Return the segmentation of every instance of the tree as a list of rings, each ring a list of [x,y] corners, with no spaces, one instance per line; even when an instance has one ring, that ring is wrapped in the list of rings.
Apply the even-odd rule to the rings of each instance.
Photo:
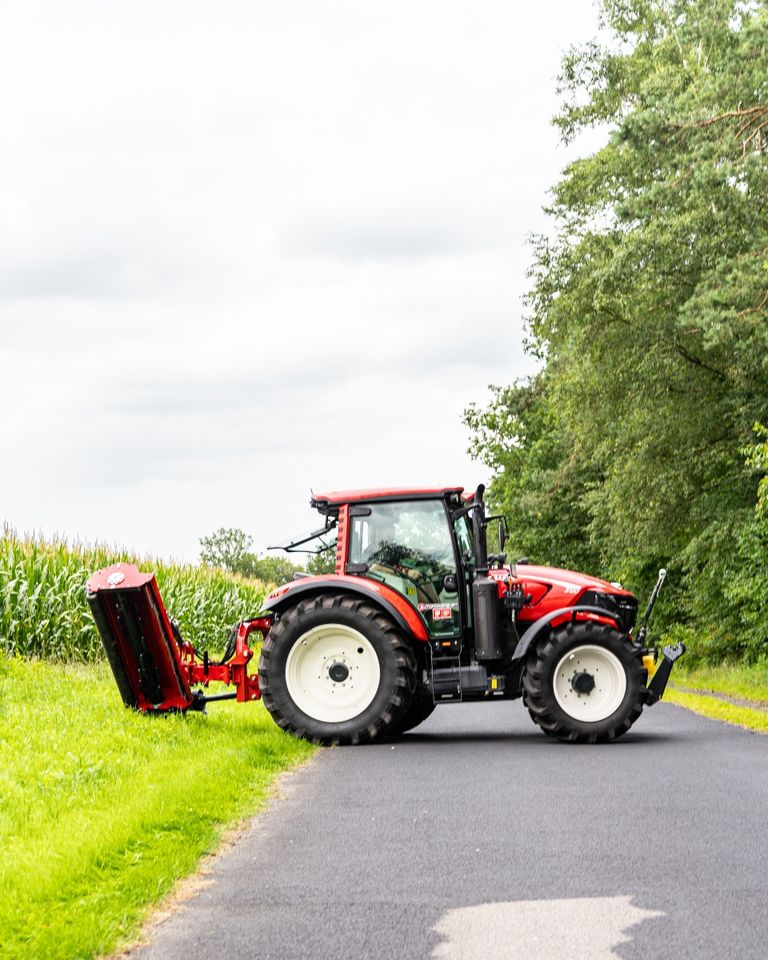
[[[526,384],[517,384],[506,388],[492,387],[493,399],[485,410],[473,405],[465,412],[465,421],[475,435],[475,453],[481,456],[494,475],[490,496],[494,510],[503,513],[509,522],[510,537],[507,553],[513,558],[527,556],[533,561],[597,572],[601,562],[587,535],[590,514],[581,505],[591,482],[596,483],[599,477],[582,458],[555,407],[548,402],[548,385],[543,372]]]
[[[268,584],[280,584],[290,581],[295,573],[302,569],[283,557],[267,556],[260,557],[250,551],[253,538],[240,529],[232,528],[220,528],[214,533],[199,540],[201,547],[200,558],[203,565],[219,567],[240,575],[260,580]]]
[[[754,429],[759,442],[746,449],[747,462],[757,473],[759,478],[758,487],[758,501],[756,507],[757,519],[764,525],[768,534],[768,428],[756,423]]]
[[[313,575],[321,575],[335,572],[336,556],[335,547],[307,556],[306,571]]]
[[[301,567],[295,565],[285,557],[269,556],[258,557],[254,556],[252,560],[251,573],[250,575],[267,583],[281,584],[291,581],[295,573],[301,571]]]
[[[595,557],[603,571],[647,589],[658,566],[670,566],[678,588],[667,608],[671,619],[688,623],[698,654],[761,656],[768,642],[766,597],[755,598],[753,616],[742,617],[743,596],[755,587],[753,572],[761,542],[755,528],[756,479],[745,457],[755,421],[765,422],[768,402],[768,12],[765,0],[602,0],[602,20],[611,40],[571,51],[564,59],[561,86],[565,104],[555,121],[566,141],[592,125],[606,130],[603,148],[571,164],[552,193],[553,236],[536,239],[529,306],[530,347],[543,361],[543,370],[533,381],[496,393],[488,409],[467,411],[475,452],[496,470],[491,494],[500,502],[516,502],[530,542],[547,547],[546,524],[559,525],[564,537],[557,560]]]
[[[207,566],[220,567],[234,573],[239,573],[246,576],[250,575],[252,555],[249,551],[252,543],[252,537],[248,535],[242,530],[233,528],[220,528],[208,536],[201,537],[199,541],[201,546],[200,557],[201,563]]]

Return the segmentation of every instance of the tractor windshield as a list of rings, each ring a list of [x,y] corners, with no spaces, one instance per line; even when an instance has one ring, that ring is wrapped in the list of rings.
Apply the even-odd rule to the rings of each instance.
[[[370,504],[370,515],[353,517],[351,523],[350,562],[367,566],[366,576],[385,582],[407,597],[424,615],[432,634],[438,636],[453,634],[459,624],[457,590],[445,591],[445,577],[457,574],[452,539],[445,508],[441,500],[414,501]]]

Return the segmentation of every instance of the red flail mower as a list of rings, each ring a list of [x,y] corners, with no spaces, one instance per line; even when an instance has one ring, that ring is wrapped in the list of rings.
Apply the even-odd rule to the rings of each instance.
[[[290,552],[335,552],[335,572],[318,576],[300,574],[268,595],[258,616],[241,621],[231,632],[223,660],[214,662],[183,639],[165,608],[153,576],[123,563],[93,573],[87,584],[88,599],[124,704],[144,712],[203,710],[206,704],[220,699],[262,700],[277,724],[290,733],[321,744],[358,744],[413,729],[443,703],[522,699],[535,723],[548,735],[568,742],[612,741],[627,731],[645,708],[662,698],[674,661],[685,651],[681,644],[664,648],[661,656],[645,643],[649,620],[666,573],[662,570],[636,633],[637,599],[619,584],[563,569],[532,565],[524,558],[509,566],[503,553],[488,555],[488,525],[497,523],[499,551],[508,538],[504,518],[486,516],[482,486],[468,496],[461,488],[364,490],[313,495],[312,504],[325,519],[322,528],[281,547]],[[261,643],[258,674],[248,674],[254,632]],[[208,694],[211,681],[232,685],[233,692]]]

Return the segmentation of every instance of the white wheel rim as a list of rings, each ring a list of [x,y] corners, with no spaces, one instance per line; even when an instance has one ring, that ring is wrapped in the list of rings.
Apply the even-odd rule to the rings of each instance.
[[[342,624],[327,624],[310,629],[298,639],[289,652],[286,663],[286,683],[289,694],[297,707],[310,717],[321,722],[336,723],[352,719],[364,711],[373,700],[380,685],[380,667],[378,657],[370,642],[357,630]]]
[[[620,706],[626,693],[627,683],[625,670],[618,658],[606,648],[598,645],[582,645],[572,649],[560,659],[555,670],[553,686],[556,700],[561,709],[576,721],[597,722],[610,717]],[[590,692],[579,692],[574,686],[574,678],[584,673],[595,682]],[[589,686],[588,680],[582,685]]]

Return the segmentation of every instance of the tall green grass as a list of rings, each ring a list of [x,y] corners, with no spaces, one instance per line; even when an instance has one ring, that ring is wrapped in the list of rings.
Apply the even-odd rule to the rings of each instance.
[[[197,713],[150,718],[124,708],[105,662],[101,643],[86,602],[85,583],[91,572],[121,560],[155,573],[169,613],[179,620],[183,635],[199,647],[221,652],[232,624],[260,610],[265,585],[220,571],[138,558],[115,548],[22,538],[6,527],[0,540],[0,849],[0,956],[9,960],[90,958],[108,953],[135,936],[142,921],[180,878],[195,870],[201,856],[215,849],[228,826],[259,809],[277,774],[312,755],[313,747],[280,731],[261,704],[216,703],[208,717]]]
[[[276,774],[310,757],[315,748],[280,731],[260,704],[216,703],[207,716],[198,713],[150,718],[124,708],[106,663],[65,664],[0,655],[0,956],[5,960],[80,960],[107,954],[136,935],[139,925],[180,878],[194,871],[201,855],[214,850],[230,824],[257,811],[268,796]],[[255,883],[267,883],[263,873],[253,875]]]
[[[93,661],[101,658],[103,650],[85,598],[85,582],[91,572],[117,562],[134,562],[143,570],[155,572],[160,590],[169,613],[179,621],[182,635],[200,649],[223,650],[231,624],[259,612],[265,591],[263,584],[213,569],[161,562],[151,558],[139,558],[117,548],[99,545],[70,544],[62,540],[45,541],[40,538],[22,538],[5,526],[0,541],[0,649],[8,654],[64,661]]]

